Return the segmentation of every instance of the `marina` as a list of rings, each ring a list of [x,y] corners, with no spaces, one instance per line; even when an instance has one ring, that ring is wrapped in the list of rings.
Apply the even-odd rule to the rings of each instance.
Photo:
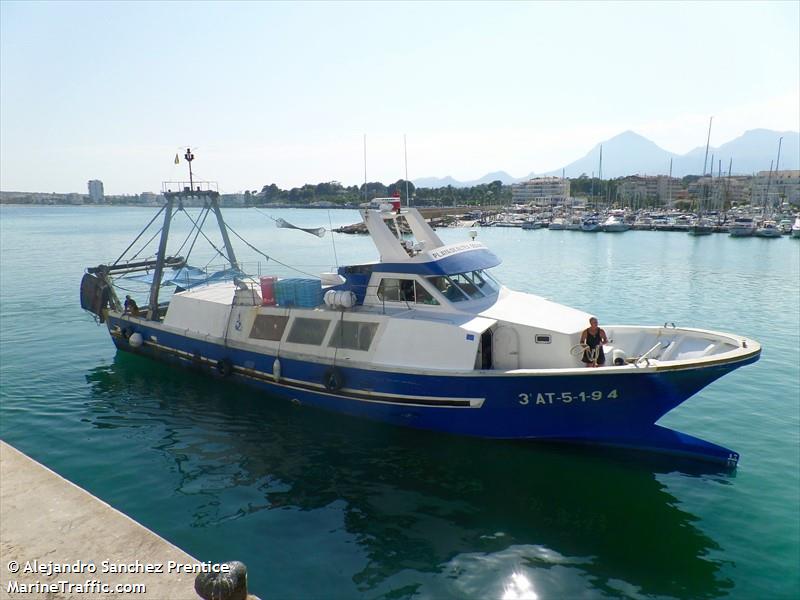
[[[682,597],[773,594],[778,579],[789,598],[800,584],[789,576],[796,558],[795,501],[800,486],[796,474],[798,366],[793,358],[798,334],[798,246],[793,240],[733,239],[726,235],[699,237],[632,230],[621,235],[583,236],[580,232],[479,228],[477,238],[506,260],[496,268],[504,284],[596,313],[602,328],[612,322],[657,320],[737,332],[760,341],[767,350],[759,362],[720,379],[666,417],[665,425],[735,449],[741,456],[735,476],[709,467],[606,451],[437,436],[282,403],[265,403],[261,393],[113,350],[105,327],[96,327],[76,303],[75,280],[81,265],[92,264],[100,249],[125,248],[132,232],[153,217],[147,208],[5,207],[1,207],[3,344],[2,437],[201,560],[240,559],[249,566],[252,591],[262,597],[312,593],[322,582],[334,597],[375,596],[410,585],[430,595],[498,595],[518,568],[546,595],[595,591],[599,582],[623,581],[647,594]],[[225,212],[233,228],[245,238],[267,242],[282,262],[290,246],[299,267],[331,271],[332,240],[278,228],[262,215],[247,209]],[[354,263],[375,249],[367,236],[336,236],[339,263]],[[304,228],[328,222],[325,210],[281,210],[272,215]],[[297,275],[246,249],[237,259],[252,271]],[[467,229],[436,230],[448,244],[468,241]],[[357,221],[356,212],[331,211],[334,228]],[[321,548],[336,557],[336,572],[313,558]],[[766,538],[784,546],[765,564]],[[43,236],[72,250],[54,257]],[[192,225],[176,219],[172,233],[186,236]],[[43,360],[49,367],[32,381],[29,369]],[[51,291],[43,296],[33,281],[46,277]],[[215,252],[203,250],[201,263],[213,261]],[[674,568],[693,575],[675,582]],[[638,283],[620,288],[619,278]]]

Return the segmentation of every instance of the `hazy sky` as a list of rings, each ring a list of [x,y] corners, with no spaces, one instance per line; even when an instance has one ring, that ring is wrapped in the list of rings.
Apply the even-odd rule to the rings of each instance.
[[[367,135],[368,179],[389,182],[404,177],[403,134],[407,133],[409,178],[450,175],[466,181],[500,169],[517,176],[558,168],[586,153],[596,143],[630,128],[670,151],[682,153],[704,144],[708,117],[715,115],[712,145],[719,145],[752,128],[800,130],[800,11],[798,2],[582,3],[413,3],[0,2],[0,190],[86,192],[87,179],[103,179],[107,194],[159,190],[161,180],[182,178],[186,166],[172,164],[179,147],[197,147],[196,171],[203,178],[219,181],[221,191],[234,192],[274,182],[283,187],[334,180],[349,184],[363,182],[363,134]]]

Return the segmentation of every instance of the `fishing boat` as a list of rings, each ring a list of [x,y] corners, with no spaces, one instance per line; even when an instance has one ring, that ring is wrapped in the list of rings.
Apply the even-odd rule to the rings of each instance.
[[[741,335],[667,325],[607,325],[606,363],[600,363],[597,351],[579,343],[591,314],[501,285],[492,271],[502,260],[475,238],[446,245],[415,208],[400,207],[396,199],[379,199],[363,204],[359,212],[377,251],[376,260],[341,267],[318,278],[250,278],[242,271],[231,242],[230,232],[256,250],[224,221],[218,193],[210,186],[192,181],[178,191],[165,190],[161,234],[154,259],[117,260],[88,268],[81,283],[81,305],[106,326],[117,349],[200,371],[222,380],[248,384],[265,392],[264,401],[285,401],[400,426],[484,438],[542,440],[605,445],[678,454],[732,466],[740,459],[735,451],[656,424],[661,417],[726,373],[759,359],[761,346]],[[227,262],[223,271],[209,275],[169,250],[169,224],[176,209],[187,199],[202,200],[207,215],[214,215]],[[148,301],[141,306],[121,301],[115,284],[127,277],[147,277],[151,281]],[[160,292],[171,284],[179,286],[165,302]],[[207,219],[195,220],[198,234]]]

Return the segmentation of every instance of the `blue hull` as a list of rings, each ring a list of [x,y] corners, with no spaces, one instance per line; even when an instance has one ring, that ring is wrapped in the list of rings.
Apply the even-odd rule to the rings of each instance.
[[[276,382],[271,375],[275,356],[226,347],[148,327],[146,321],[108,317],[108,328],[141,333],[145,341],[156,335],[158,343],[132,348],[125,335],[112,335],[118,349],[204,370],[263,389],[271,395],[306,405],[396,425],[485,438],[558,440],[626,447],[692,456],[734,466],[739,456],[731,450],[655,425],[658,419],[710,383],[734,369],[759,359],[757,355],[742,361],[691,369],[653,372],[586,370],[586,374],[517,376],[476,371],[474,375],[430,375],[352,368],[336,364],[336,385],[330,386],[331,365],[280,357],[280,380]]]

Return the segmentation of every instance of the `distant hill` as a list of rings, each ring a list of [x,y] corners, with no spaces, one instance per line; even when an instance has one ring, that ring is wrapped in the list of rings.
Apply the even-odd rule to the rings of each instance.
[[[578,177],[583,174],[590,175],[594,173],[597,177],[599,169],[600,149],[601,143],[603,148],[603,178],[611,178],[634,174],[652,174],[665,173],[669,171],[669,161],[673,154],[661,148],[653,142],[632,131],[627,131],[596,145],[584,156],[560,169],[549,172],[545,175],[561,175],[562,170],[567,177]]]
[[[713,153],[716,173],[721,160],[723,173],[727,172],[728,166],[732,159],[732,173],[747,174],[769,170],[771,161],[776,161],[779,137],[783,138],[779,168],[783,170],[792,169],[800,169],[800,132],[780,132],[764,129],[754,129],[718,147],[710,147],[709,152],[709,164]],[[674,170],[676,166],[682,175],[701,172],[705,153],[705,147],[698,147],[674,160]]]
[[[430,177],[413,180],[415,187],[436,188],[451,186],[456,187],[469,187],[491,183],[494,181],[499,180],[506,185],[523,180],[515,178],[504,171],[496,171],[485,175],[479,179],[467,181],[460,181],[456,180],[450,176],[447,176],[442,178]]]
[[[670,158],[673,163],[672,174],[676,177],[702,173],[706,147],[700,146],[682,155],[666,151],[650,140],[632,131],[626,131],[596,145],[581,158],[563,167],[540,175],[559,176],[564,172],[567,177],[578,177],[583,174],[598,174],[600,146],[603,145],[603,178],[612,178],[635,174],[646,175],[669,174]],[[720,146],[709,148],[707,171],[711,169],[711,159],[713,154],[715,172],[722,161],[722,171],[726,173],[731,159],[733,174],[749,174],[770,169],[770,162],[776,159],[779,138],[783,137],[780,162],[780,169],[800,169],[800,132],[781,132],[764,129],[753,129]],[[498,180],[508,184],[529,179],[535,176],[533,172],[525,177],[516,178],[503,171],[497,171],[472,181],[458,181],[451,177],[439,178],[431,177],[414,180],[416,187],[467,187]]]

